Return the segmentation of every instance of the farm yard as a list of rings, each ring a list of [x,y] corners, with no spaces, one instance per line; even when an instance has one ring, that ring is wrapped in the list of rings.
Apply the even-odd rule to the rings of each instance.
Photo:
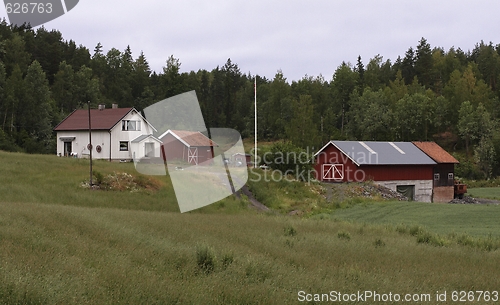
[[[0,303],[11,304],[135,304],[139,303],[198,304],[278,304],[299,302],[299,293],[317,294],[335,292],[348,293],[369,290],[380,293],[429,294],[434,298],[437,291],[448,291],[448,301],[440,304],[452,304],[451,291],[497,291],[500,286],[498,277],[500,253],[498,240],[500,207],[495,205],[461,205],[422,203],[386,199],[384,194],[368,184],[347,184],[337,188],[328,185],[286,181],[263,183],[249,181],[249,188],[256,199],[270,208],[272,212],[261,212],[248,207],[250,200],[247,196],[231,197],[196,211],[180,215],[168,176],[147,177],[137,174],[130,163],[96,162],[94,167],[103,181],[115,187],[120,184],[121,188],[113,190],[89,190],[83,182],[88,180],[88,161],[50,156],[0,152],[0,202]]]

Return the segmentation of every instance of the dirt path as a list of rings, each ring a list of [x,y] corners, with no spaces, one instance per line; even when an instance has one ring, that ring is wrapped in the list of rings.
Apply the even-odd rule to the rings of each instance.
[[[498,200],[482,198],[474,198],[481,204],[490,204],[499,205],[500,203],[500,201]]]
[[[255,198],[250,190],[249,190],[247,185],[244,185],[240,190],[240,192],[247,196],[250,202],[252,207],[260,211],[270,211],[270,209],[266,206],[257,200]]]
[[[489,199],[485,198],[478,198],[467,196],[465,196],[461,199],[454,199],[448,203],[455,204],[485,204],[500,205],[500,200]]]

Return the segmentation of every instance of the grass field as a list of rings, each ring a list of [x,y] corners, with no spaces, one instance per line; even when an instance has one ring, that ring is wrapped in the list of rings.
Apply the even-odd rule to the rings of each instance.
[[[316,215],[309,217],[285,216],[279,213],[260,213],[247,208],[247,199],[228,198],[205,208],[180,215],[168,176],[140,178],[152,180],[159,190],[117,191],[97,191],[84,188],[80,185],[88,176],[88,161],[44,156],[0,153],[0,304],[298,304],[298,293],[328,293],[335,291],[346,293],[369,290],[384,294],[429,294],[434,305],[436,291],[448,292],[448,301],[439,304],[457,304],[450,299],[452,291],[499,290],[500,249],[473,246],[480,238],[467,235],[467,239],[439,244],[439,237],[427,234],[419,225],[432,232],[460,231],[459,220],[467,221],[465,214],[478,229],[477,236],[497,232],[498,206],[425,205],[420,203],[368,202],[354,200],[349,209],[336,208],[346,205],[329,203],[321,199],[325,195],[316,187],[309,189],[301,182],[253,183],[251,188],[262,196],[271,196],[270,203],[283,212],[298,208],[310,209],[303,215]],[[120,171],[136,175],[132,164],[96,162],[95,169],[105,175]],[[378,221],[374,214],[382,210],[378,218],[391,217],[388,222]],[[443,227],[433,227],[430,219],[443,223]],[[339,220],[349,218],[347,213],[353,213],[352,221]]]
[[[484,188],[472,188],[468,189],[468,195],[479,198],[486,198],[491,199],[500,200],[500,187],[486,187]]]
[[[494,237],[500,237],[500,206],[494,205],[478,205],[423,203],[414,202],[384,202],[380,203],[373,203],[365,205],[357,205],[347,209],[340,209],[335,211],[331,217],[335,219],[352,221],[373,224],[388,224],[394,226],[401,224],[414,225],[420,225],[432,232],[443,235],[454,234],[461,234],[465,233],[474,236],[481,237],[485,237],[490,235]]]

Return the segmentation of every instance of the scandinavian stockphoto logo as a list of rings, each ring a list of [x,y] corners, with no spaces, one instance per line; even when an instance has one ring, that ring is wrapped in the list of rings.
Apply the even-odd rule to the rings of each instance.
[[[32,27],[38,26],[55,19],[63,15],[71,10],[78,4],[79,0],[56,0],[34,1],[4,0],[5,7],[10,23],[19,26],[24,24],[28,24]]]
[[[131,144],[140,146],[139,151],[141,155],[133,155],[134,164],[137,171],[147,175],[166,175],[167,169],[171,179],[181,213],[207,206],[233,194],[244,186],[248,179],[246,157],[241,137],[237,130],[225,128],[212,128],[207,130],[196,95],[195,91],[191,91],[158,102],[144,109],[144,115],[146,119],[154,128],[154,135],[145,135],[135,139],[129,139]]]

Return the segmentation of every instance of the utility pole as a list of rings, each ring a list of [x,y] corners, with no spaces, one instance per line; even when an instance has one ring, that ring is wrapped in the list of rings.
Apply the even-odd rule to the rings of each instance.
[[[257,93],[256,84],[257,86],[256,80],[257,76],[255,76],[254,85],[254,168],[257,168]]]
[[[92,164],[92,152],[93,146],[92,148],[91,131],[91,116],[90,105],[90,101],[88,101],[88,109],[89,127],[89,143],[87,147],[89,149],[90,153],[90,187],[91,189],[93,185],[93,181]]]

